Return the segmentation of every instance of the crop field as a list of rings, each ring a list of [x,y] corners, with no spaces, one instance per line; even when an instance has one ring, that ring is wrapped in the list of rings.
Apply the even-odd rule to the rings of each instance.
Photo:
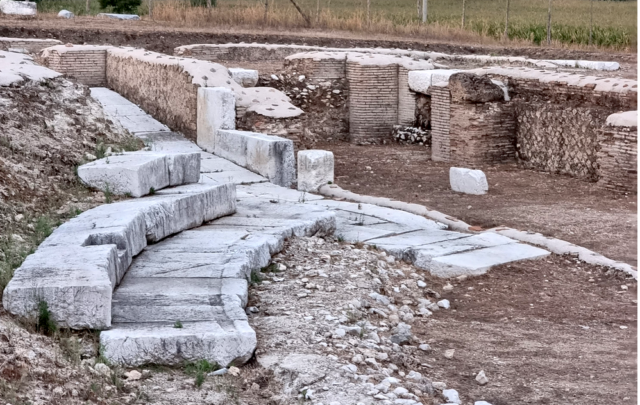
[[[143,4],[133,11],[148,17],[150,4],[152,19],[175,24],[201,27],[226,25],[233,26],[266,26],[287,29],[307,27],[329,30],[368,31],[374,33],[410,36],[426,36],[439,39],[447,38],[485,42],[502,41],[545,45],[547,37],[548,0],[509,0],[509,15],[508,38],[504,38],[507,0],[428,0],[428,23],[423,25],[419,12],[420,0],[368,0],[318,0],[295,0],[305,17],[298,12],[290,0],[211,0],[214,7],[205,8],[206,0],[143,0]],[[551,0],[551,35],[553,46],[571,45],[581,47],[591,45],[600,49],[633,50],[637,45],[637,1]],[[86,0],[42,0],[39,4],[40,12],[56,12],[64,8],[80,15],[85,14]],[[90,0],[90,15],[101,11],[97,0]],[[462,27],[463,1],[465,10],[465,23]]]

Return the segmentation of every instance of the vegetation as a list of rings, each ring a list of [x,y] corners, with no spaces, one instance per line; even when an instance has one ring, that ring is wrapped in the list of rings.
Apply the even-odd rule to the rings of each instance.
[[[43,334],[48,336],[52,335],[56,332],[57,328],[55,322],[52,318],[46,301],[42,300],[38,303],[38,316],[36,326],[36,331]]]
[[[116,13],[134,13],[141,4],[141,0],[100,0],[100,7],[105,9],[109,7]]]
[[[201,360],[194,363],[186,363],[184,366],[184,372],[187,374],[195,377],[194,384],[199,388],[203,383],[208,372],[209,373],[217,370],[221,367],[216,363],[211,363],[206,360]]]
[[[309,20],[312,28],[354,31],[368,31],[384,34],[396,34],[444,40],[457,40],[479,42],[504,42],[506,0],[465,0],[465,26],[462,27],[462,0],[428,0],[428,24],[422,24],[417,0],[371,0],[368,14],[366,0],[295,0]],[[229,0],[211,1],[212,8],[206,7],[207,0],[148,0],[140,4],[139,0],[103,0],[105,10],[101,10],[94,0],[90,0],[90,14],[105,11],[116,11],[115,2],[138,3],[134,11],[141,15],[147,15],[151,1],[153,19],[191,27],[230,26],[266,26],[285,29],[303,28],[309,26],[303,16],[295,9],[290,0],[270,0],[265,14],[265,2],[260,0]],[[552,41],[555,46],[568,44],[582,46],[590,44],[590,32],[592,27],[591,44],[600,47],[627,50],[633,50],[637,43],[637,1],[552,0]],[[524,44],[545,44],[549,0],[510,0],[508,41]],[[79,15],[85,14],[86,0],[43,0],[39,6],[41,11],[57,12],[63,7]]]

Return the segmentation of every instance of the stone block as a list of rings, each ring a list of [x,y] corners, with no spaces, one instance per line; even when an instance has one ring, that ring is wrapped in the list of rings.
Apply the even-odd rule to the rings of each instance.
[[[438,69],[434,70],[426,70],[408,71],[408,83],[411,90],[419,93],[426,94],[431,86],[441,85],[445,85],[449,82],[449,77],[454,74],[459,72],[459,70],[449,69]]]
[[[485,274],[491,267],[516,261],[541,258],[550,255],[548,251],[528,245],[520,243],[513,243],[504,245],[489,247],[465,252],[433,258],[428,269],[432,275],[445,278],[463,275],[478,275]]]
[[[489,188],[485,174],[482,171],[463,168],[450,167],[450,184],[453,191],[469,194],[480,195],[486,194]]]
[[[116,155],[97,160],[83,165],[78,168],[78,175],[85,184],[103,191],[109,190],[113,194],[122,195],[129,194],[134,197],[140,197],[150,193],[151,188],[157,190],[167,187],[170,183],[167,158],[163,155],[139,153],[129,153],[131,154]]]
[[[297,186],[299,191],[313,192],[317,192],[320,187],[329,183],[333,183],[334,179],[334,156],[332,152],[323,150],[306,150],[298,152],[298,182]]]
[[[295,178],[295,160],[292,141],[284,138],[252,132],[220,129],[216,132],[214,153],[237,164],[265,177],[272,183],[285,187],[290,187]]]
[[[112,244],[98,246],[67,246],[63,249],[56,247],[42,247],[28,257],[18,269],[4,291],[3,298],[3,306],[9,312],[15,315],[28,317],[36,314],[39,302],[46,301],[52,317],[59,327],[78,329],[103,329],[111,326],[111,310],[112,292],[116,283],[117,247]]]
[[[67,10],[62,10],[58,13],[57,17],[62,18],[70,19],[75,17],[75,14]]]
[[[140,20],[140,18],[138,15],[128,14],[105,13],[100,13],[96,16],[100,18],[105,18],[123,20]]]
[[[231,89],[220,87],[211,88],[203,87],[199,87],[197,94],[197,139],[196,143],[207,152],[214,152],[215,148],[215,134],[218,129],[226,129],[231,130],[235,129],[235,95]]]
[[[33,16],[37,15],[37,2],[22,1],[4,0],[0,0],[0,12],[4,14],[12,15]]]
[[[454,74],[449,77],[449,87],[451,94],[452,100],[458,100],[470,103],[485,103],[495,101],[503,101],[505,97],[504,91],[500,86],[496,84],[488,77],[476,75],[471,73],[460,72]]]
[[[174,328],[172,323],[168,324],[122,324],[109,331],[102,332],[100,336],[101,345],[104,349],[104,354],[112,363],[133,367],[145,364],[156,364],[179,365],[187,361],[207,360],[212,363],[217,363],[223,366],[227,366],[231,363],[242,364],[252,356],[257,344],[256,332],[251,328],[246,320],[225,321],[221,322],[184,322],[182,328]]]
[[[233,80],[237,83],[244,87],[254,87],[257,85],[259,78],[259,74],[258,70],[239,68],[230,68],[228,69],[232,76]]]
[[[199,152],[195,152],[193,153],[185,153],[167,154],[169,175],[169,185],[174,186],[193,183],[197,183],[200,178],[201,156]]]

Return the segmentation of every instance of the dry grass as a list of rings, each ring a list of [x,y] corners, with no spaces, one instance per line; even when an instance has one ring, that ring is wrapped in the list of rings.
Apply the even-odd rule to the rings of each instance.
[[[295,0],[315,29],[360,32],[455,41],[467,41],[477,43],[512,42],[516,44],[545,44],[548,0],[511,0],[509,22],[509,39],[504,38],[506,0],[466,0],[466,24],[462,29],[462,0],[430,0],[428,24],[422,24],[418,15],[417,0],[371,0],[369,14],[367,14],[367,0]],[[554,0],[552,11],[552,37],[556,46],[588,46],[592,13],[593,17],[592,45],[597,48],[633,51],[637,45],[637,1]],[[265,0],[218,0],[215,8],[193,7],[191,0],[152,0],[152,19],[174,25],[204,28],[215,26],[290,29],[309,28],[305,20],[294,7],[290,0],[268,0],[269,8],[265,14]],[[56,11],[65,8],[84,14],[84,0],[44,0],[39,4],[42,11]],[[142,15],[148,14],[149,0],[144,0],[137,12]],[[92,0],[91,15],[97,12],[97,0]]]

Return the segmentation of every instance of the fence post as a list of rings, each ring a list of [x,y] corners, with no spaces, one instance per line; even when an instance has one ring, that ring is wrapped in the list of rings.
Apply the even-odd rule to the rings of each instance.
[[[90,0],[86,0],[86,7],[85,11],[88,16],[90,12]]]
[[[422,23],[425,24],[427,23],[428,12],[427,8],[428,6],[428,0],[422,0]]]
[[[463,0],[462,7],[462,28],[463,30],[465,26],[465,22],[466,6],[466,0]]]
[[[551,41],[551,10],[552,0],[549,0],[548,7],[548,11],[547,30],[547,45],[550,45]]]
[[[508,32],[509,16],[510,0],[507,0],[506,7],[506,11],[505,30],[504,35],[505,39],[508,39]]]
[[[317,0],[317,4],[316,17],[316,23],[318,24],[320,20],[320,0]]]
[[[263,24],[265,25],[267,24],[268,12],[269,0],[265,0],[265,6],[264,13]]]
[[[371,24],[370,17],[370,4],[371,0],[367,0],[367,11],[366,9],[367,15],[367,26],[370,27],[370,22]]]
[[[153,18],[152,13],[152,0],[148,0],[149,16],[149,17],[152,21]],[[88,3],[89,0],[87,0]]]
[[[421,10],[421,0],[417,0],[416,7],[417,5],[417,17],[420,18]]]
[[[589,45],[592,45],[593,31],[593,0],[591,0],[590,3],[590,24],[589,41]]]

